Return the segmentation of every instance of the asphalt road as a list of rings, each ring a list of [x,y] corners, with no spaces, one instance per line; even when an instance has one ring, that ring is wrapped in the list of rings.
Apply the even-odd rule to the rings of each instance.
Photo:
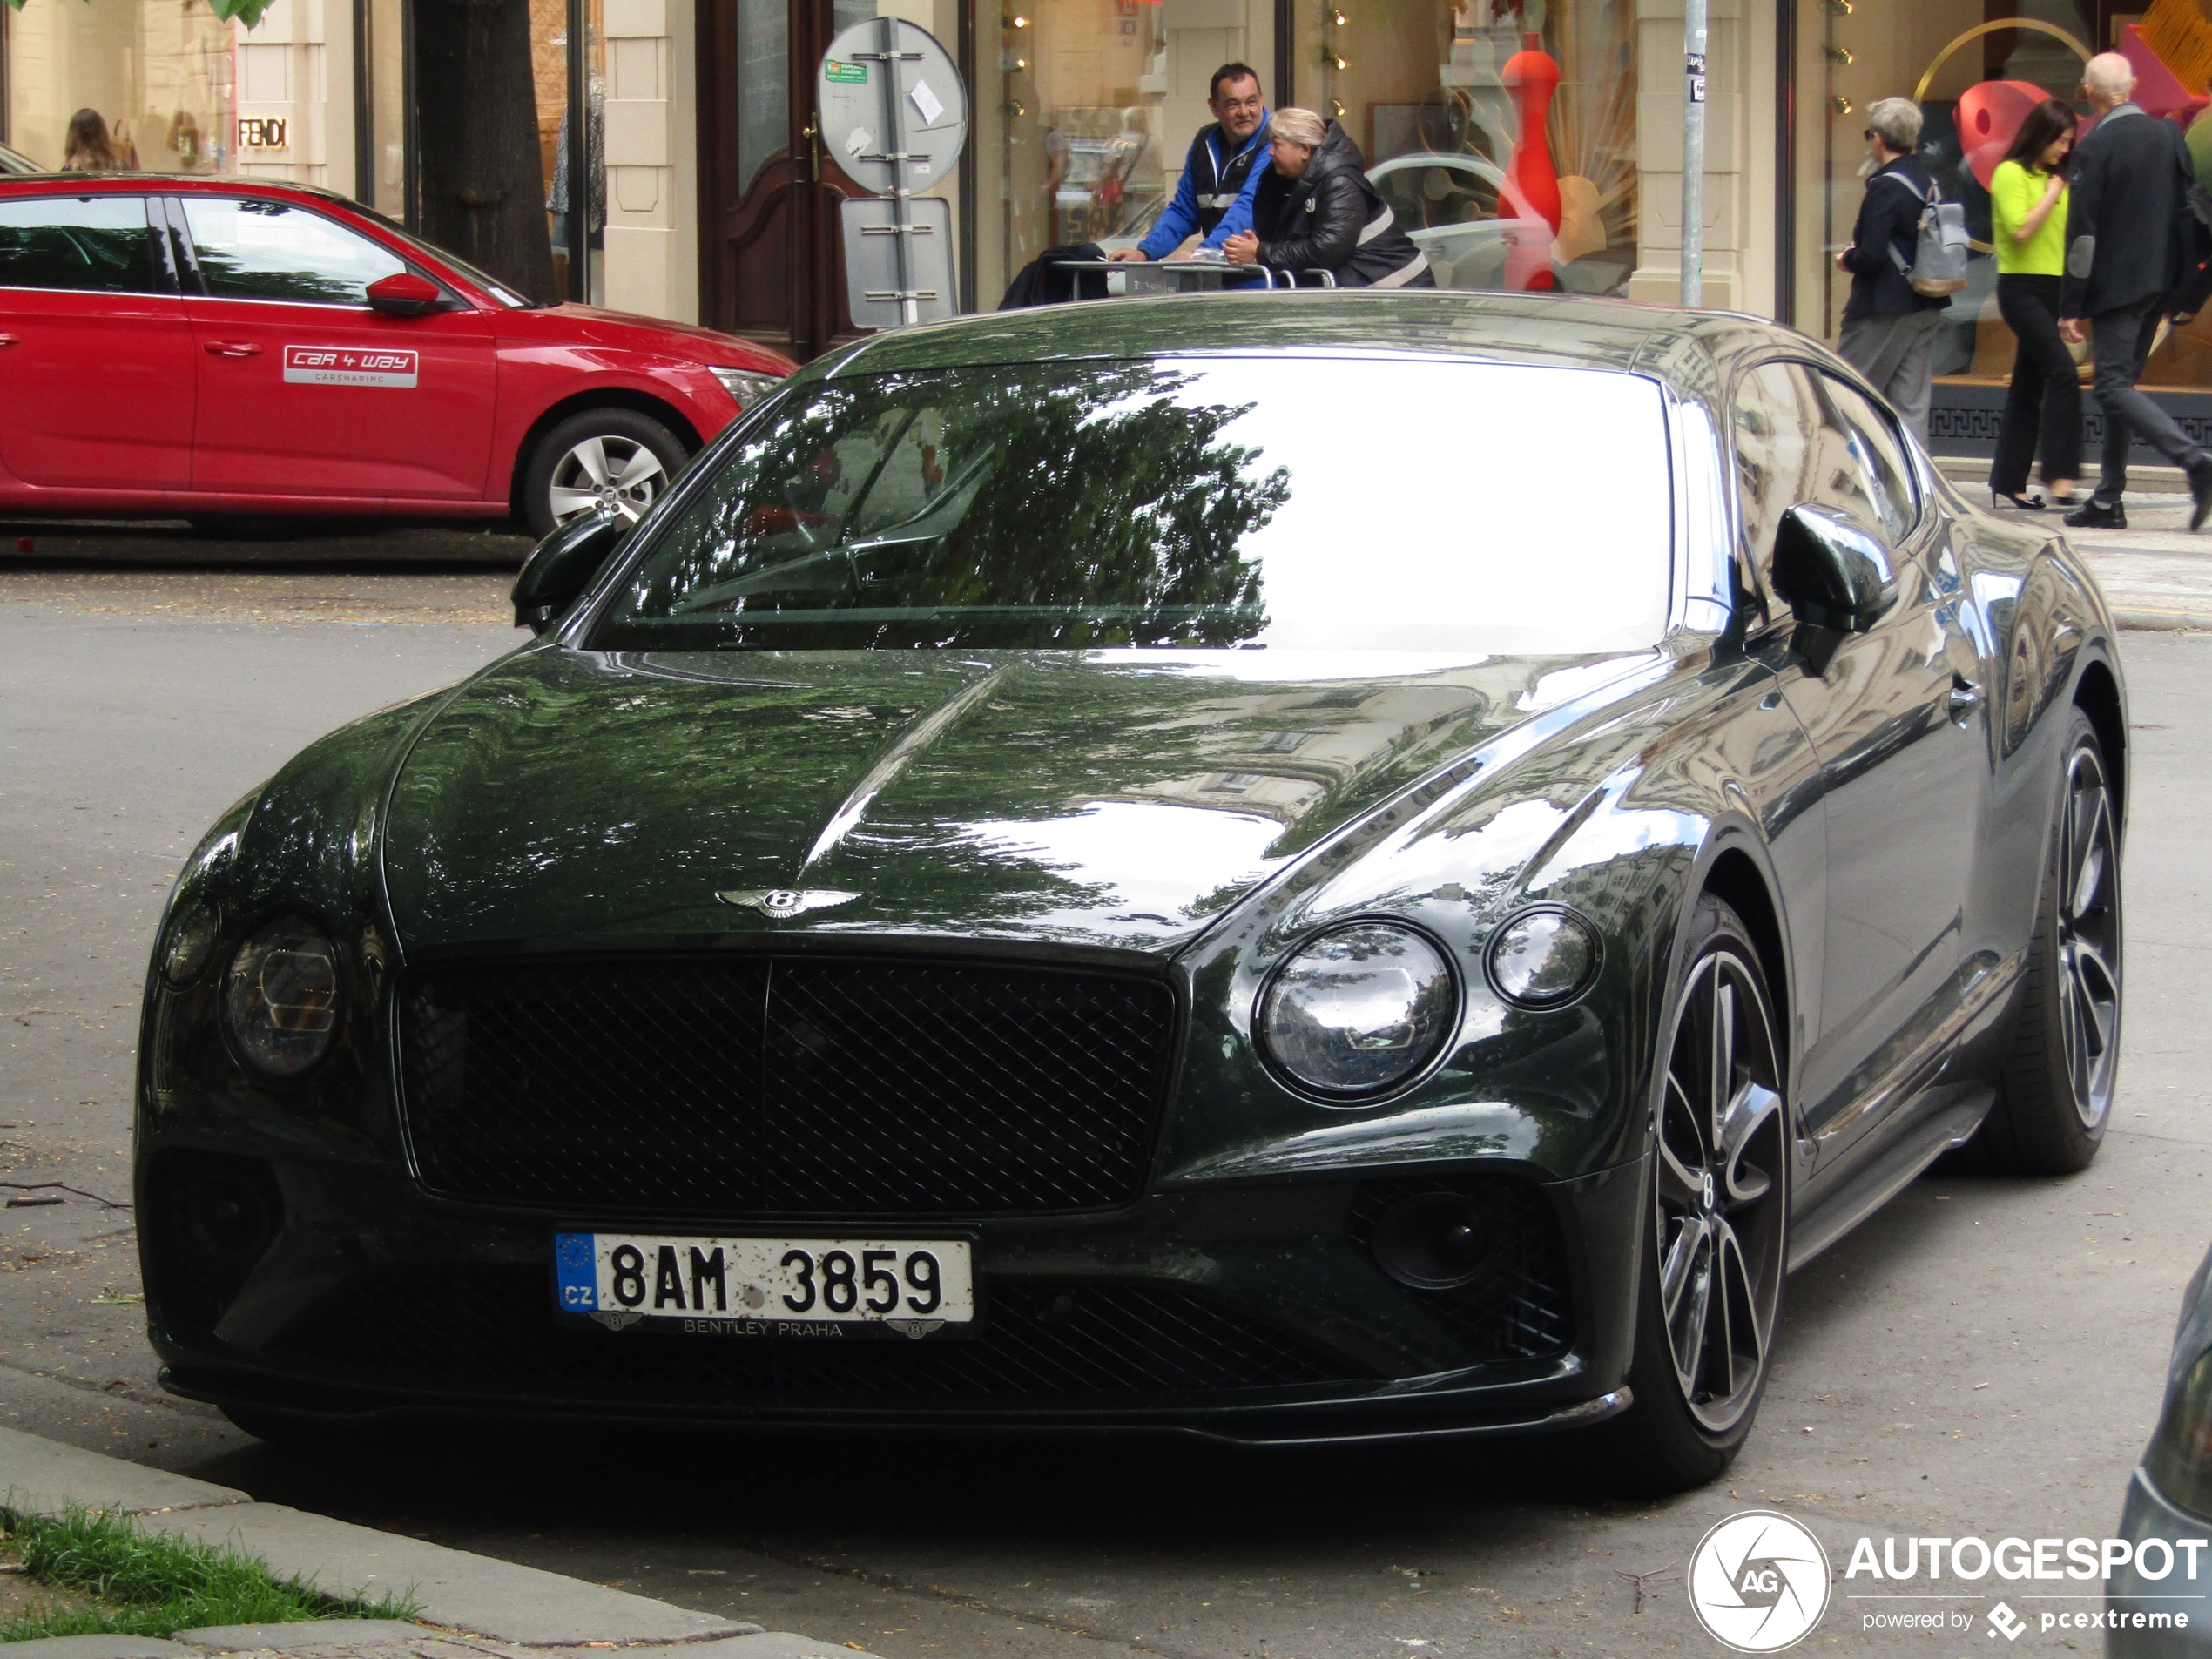
[[[127,1200],[128,1102],[137,996],[158,909],[179,861],[208,821],[301,743],[342,719],[453,678],[508,647],[502,570],[57,570],[0,563],[0,1181],[69,1183],[63,1204],[0,1210],[0,1421],[246,1488],[257,1495],[530,1562],[892,1656],[1177,1654],[1216,1659],[1722,1651],[1693,1623],[1678,1575],[1695,1542],[1716,1521],[1753,1505],[1789,1510],[1813,1527],[1839,1574],[1861,1535],[2102,1536],[2153,1420],[2179,1292],[2212,1232],[2212,1075],[2198,1057],[2207,889],[2199,827],[2212,807],[2212,741],[2195,713],[2212,702],[2212,635],[2129,636],[2139,784],[2128,848],[2129,995],[2122,1091],[2114,1130],[2092,1170],[2064,1182],[1928,1177],[1791,1283],[1778,1364],[1757,1435],[1721,1486],[1661,1505],[1594,1501],[1563,1492],[1545,1449],[1339,1456],[1231,1454],[1184,1446],[654,1438],[541,1431],[305,1457],[258,1447],[209,1411],[163,1398],[140,1333],[131,1213],[102,1202]],[[1847,1580],[1808,1647],[1848,1653],[1993,1653],[1984,1615],[2001,1593],[2025,1615],[2088,1607],[2019,1595],[2080,1592],[2077,1583],[1949,1585],[1971,1627],[1944,1635],[1865,1631],[1872,1583]],[[2032,1631],[2007,1649],[2093,1650],[2098,1637]],[[1631,1575],[1654,1575],[1640,1614]]]

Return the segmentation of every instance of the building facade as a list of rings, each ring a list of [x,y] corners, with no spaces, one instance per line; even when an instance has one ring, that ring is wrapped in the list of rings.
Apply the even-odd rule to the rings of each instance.
[[[140,168],[285,176],[354,194],[525,289],[731,329],[808,356],[846,333],[835,203],[855,190],[816,133],[814,64],[842,28],[887,11],[927,28],[956,55],[969,87],[973,129],[956,176],[948,180],[964,307],[989,309],[1018,268],[1049,245],[1135,239],[1170,196],[1218,64],[1256,65],[1273,105],[1305,104],[1341,121],[1447,287],[1540,287],[1671,300],[1679,285],[1682,0],[271,0],[251,26],[198,0],[28,0],[1,10],[0,135],[39,162],[59,164],[71,114],[93,108]],[[2212,30],[2195,0],[2152,0],[2148,11],[2110,10],[2111,0],[1710,0],[1704,289],[1708,303],[1773,315],[1832,341],[1849,283],[1832,266],[1858,206],[1865,108],[1881,96],[1916,96],[1928,115],[1924,143],[1980,239],[1972,282],[1947,314],[1939,348],[1938,448],[1986,447],[2013,347],[1994,307],[1986,182],[2026,107],[2045,95],[2076,101],[2085,57],[2109,47],[2135,57],[2151,111],[2182,121],[2212,164],[2212,122],[2202,121]],[[2212,408],[2212,313],[2161,345],[2147,378],[2188,420]]]

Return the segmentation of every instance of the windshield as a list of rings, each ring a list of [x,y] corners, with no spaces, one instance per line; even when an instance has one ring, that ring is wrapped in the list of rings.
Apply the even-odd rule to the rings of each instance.
[[[590,641],[600,650],[1170,647],[1572,653],[1646,648],[1663,632],[1669,594],[1671,512],[1663,412],[1656,384],[1622,373],[1491,363],[1264,356],[971,366],[826,381],[800,389],[718,459],[711,477],[658,531]]]

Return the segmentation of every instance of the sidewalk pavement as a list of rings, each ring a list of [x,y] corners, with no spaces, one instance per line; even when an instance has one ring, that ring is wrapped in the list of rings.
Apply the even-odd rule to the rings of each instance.
[[[0,1427],[0,1503],[18,1513],[52,1516],[69,1507],[131,1515],[140,1527],[236,1548],[264,1562],[280,1578],[296,1580],[337,1598],[403,1597],[419,1606],[421,1623],[358,1620],[186,1630],[170,1642],[115,1636],[63,1637],[5,1644],[4,1659],[207,1659],[213,1654],[250,1653],[300,1659],[606,1659],[606,1649],[622,1649],[622,1659],[850,1659],[853,1649],[712,1616],[590,1582],[255,1501],[241,1492]]]
[[[2212,630],[2212,527],[2194,535],[2187,528],[2191,503],[2177,469],[2150,467],[2131,469],[2129,490],[2124,502],[2130,527],[2122,532],[2066,528],[2059,512],[2003,512],[2000,516],[2062,536],[2090,564],[2121,628],[2166,631]],[[1986,508],[1989,505],[1986,459],[1939,458],[1937,464],[1973,503]]]

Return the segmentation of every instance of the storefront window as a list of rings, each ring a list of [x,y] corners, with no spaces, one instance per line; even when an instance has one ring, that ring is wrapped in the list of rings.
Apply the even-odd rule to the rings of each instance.
[[[978,62],[979,92],[974,101],[980,201],[996,206],[977,215],[977,303],[988,309],[1019,268],[1049,246],[1093,241],[1112,250],[1141,240],[1176,189],[1192,136],[1212,118],[1206,105],[1213,71],[1229,61],[1271,66],[1274,53],[1273,0],[1006,0],[995,32],[978,19],[979,54],[996,46],[997,62]],[[1281,100],[1269,85],[1271,107]]]
[[[1337,119],[1366,156],[1371,177],[1396,210],[1399,222],[1427,253],[1440,286],[1466,288],[1560,289],[1599,294],[1622,292],[1637,262],[1638,204],[1635,8],[1631,0],[1301,0],[1298,101]]]
[[[606,212],[605,142],[605,50],[602,25],[604,0],[587,0],[583,60],[586,76],[586,153],[580,158],[569,147],[570,71],[577,56],[570,51],[570,0],[530,0],[538,145],[544,179],[549,235],[557,292],[604,303]],[[571,165],[582,162],[585,188],[571,191]],[[580,252],[583,265],[581,273],[573,273]],[[573,214],[583,215],[583,225],[571,224]]]
[[[2160,9],[2173,0],[2116,10],[2101,0],[2033,0],[2016,8],[1990,0],[1919,0],[1913,4],[1790,0],[1797,8],[1796,239],[1793,252],[1795,322],[1833,342],[1851,280],[1834,267],[1834,254],[1849,241],[1864,192],[1865,109],[1874,101],[1896,95],[1916,98],[1925,115],[1921,147],[1949,199],[1965,202],[1974,245],[1968,285],[1946,312],[1933,360],[1939,408],[1950,395],[1993,408],[2014,361],[2015,341],[1997,312],[1988,185],[2027,111],[2044,98],[2059,98],[2087,117],[2080,86],[2085,60],[2095,51],[2120,50],[2136,65],[2139,100],[2152,115],[2190,124],[2202,171],[2212,177],[2212,127],[2202,124],[2205,100],[2187,91],[2158,53]],[[2212,316],[2173,332],[2152,355],[2142,384],[2172,388],[2212,387]],[[2195,8],[2183,0],[2188,23],[2197,24]]]
[[[112,165],[167,173],[235,172],[234,93],[238,78],[233,27],[201,0],[30,0],[7,21],[7,143],[44,165],[59,167],[68,159],[70,124],[79,110],[94,111],[108,135]]]

